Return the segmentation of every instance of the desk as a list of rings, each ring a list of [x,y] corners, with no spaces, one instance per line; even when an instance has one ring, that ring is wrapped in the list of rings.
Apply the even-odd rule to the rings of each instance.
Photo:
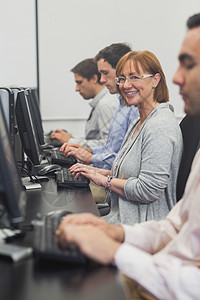
[[[62,300],[67,299],[72,300],[74,299],[79,300],[105,300],[109,299],[122,300],[126,298],[118,271],[114,267],[92,266],[87,267],[73,266],[69,266],[56,263],[50,263],[36,264],[32,258],[14,264],[11,262],[1,258],[0,261],[0,300]],[[88,211],[98,215],[98,211],[92,197],[92,195],[89,189],[57,190],[57,186],[52,178],[50,181],[42,184],[42,190],[27,191],[27,212],[25,221],[28,225],[38,212],[43,215],[50,211],[57,209],[63,209],[70,210],[74,212],[81,212]],[[24,243],[30,243],[29,239],[26,235]]]

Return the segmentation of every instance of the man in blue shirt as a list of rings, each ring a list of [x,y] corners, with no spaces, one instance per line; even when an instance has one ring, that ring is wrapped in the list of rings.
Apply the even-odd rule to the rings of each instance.
[[[125,135],[130,124],[139,116],[137,107],[128,107],[123,104],[119,96],[119,105],[114,115],[110,125],[108,133],[107,142],[103,145],[89,148],[76,144],[69,144],[65,143],[61,148],[61,151],[64,151],[66,155],[73,155],[83,162],[87,164],[92,164],[96,167],[106,169],[111,169],[114,160],[120,148]],[[103,49],[96,55],[95,60],[97,61],[98,69],[101,75],[100,82],[105,84],[111,94],[116,94],[117,92],[115,80],[116,74],[115,70],[118,62],[122,56],[131,51],[131,48],[127,45],[123,43],[116,43],[109,46]]]

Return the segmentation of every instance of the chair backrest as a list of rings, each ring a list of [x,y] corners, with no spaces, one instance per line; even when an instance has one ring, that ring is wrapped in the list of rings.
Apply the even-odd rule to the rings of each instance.
[[[177,181],[177,201],[179,201],[182,197],[185,187],[191,168],[192,163],[195,155],[200,146],[200,118],[193,116],[186,115],[182,120],[180,124],[181,129],[183,137],[183,153],[180,165],[179,170]]]

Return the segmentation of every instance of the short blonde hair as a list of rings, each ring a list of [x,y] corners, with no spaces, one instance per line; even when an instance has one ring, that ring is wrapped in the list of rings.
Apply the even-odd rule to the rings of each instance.
[[[121,73],[124,66],[127,61],[129,61],[133,62],[135,68],[139,75],[140,71],[139,70],[139,65],[142,67],[143,71],[152,74],[160,73],[160,81],[156,88],[154,90],[154,100],[159,103],[168,102],[169,100],[169,93],[167,85],[165,76],[160,63],[156,56],[152,53],[152,52],[144,50],[146,51],[131,51],[124,55],[119,61],[116,67],[116,77],[120,76]],[[119,86],[117,86],[117,90],[120,95],[121,95],[121,90],[120,92]],[[127,104],[126,100],[122,97],[125,104],[127,105]]]

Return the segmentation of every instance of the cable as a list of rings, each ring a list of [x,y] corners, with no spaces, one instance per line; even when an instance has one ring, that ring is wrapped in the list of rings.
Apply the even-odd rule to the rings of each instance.
[[[19,162],[16,162],[20,164],[20,162],[22,166],[21,167],[21,171],[23,171],[19,173],[21,173],[21,176],[23,176],[22,172],[25,172],[28,176],[29,177],[31,182],[35,182],[40,183],[40,181],[37,176],[30,172],[29,168],[28,168],[26,163],[18,161]]]

